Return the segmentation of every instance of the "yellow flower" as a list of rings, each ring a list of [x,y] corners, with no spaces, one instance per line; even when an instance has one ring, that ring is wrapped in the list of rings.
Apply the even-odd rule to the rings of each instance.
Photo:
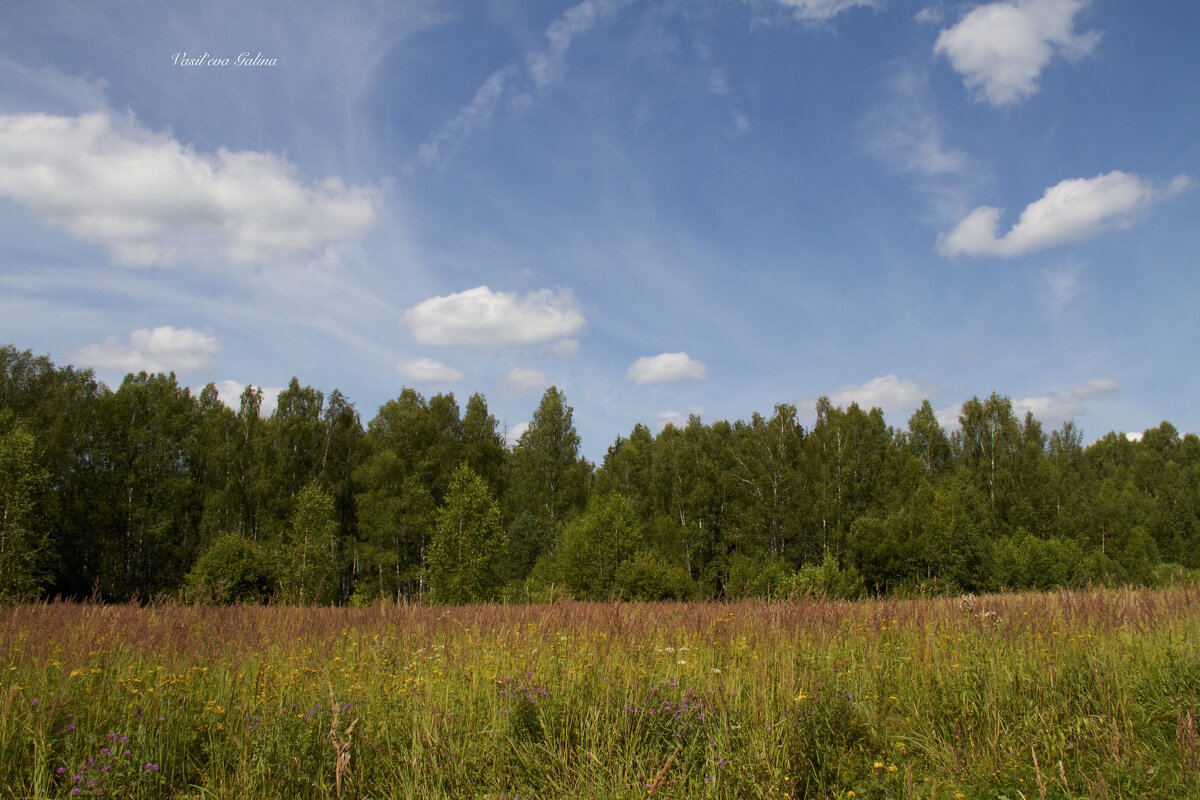
[[[891,773],[895,773],[897,770],[897,766],[894,764],[889,764],[887,768],[888,772]]]
[[[873,765],[874,769],[879,770],[884,768],[884,764],[880,761],[875,761]]]

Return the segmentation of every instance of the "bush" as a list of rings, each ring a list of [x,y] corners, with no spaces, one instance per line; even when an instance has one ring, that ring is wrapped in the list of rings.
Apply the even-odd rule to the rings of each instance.
[[[804,565],[791,579],[792,592],[796,594],[812,594],[823,599],[857,599],[865,593],[865,584],[861,575],[853,566],[839,567],[836,560],[831,554],[827,554],[821,565],[811,564]]]
[[[642,550],[622,563],[617,570],[615,578],[616,587],[621,597],[642,601],[685,600],[693,596],[695,587],[691,577],[683,567],[670,564],[660,556],[652,551]]]
[[[230,532],[216,538],[199,559],[186,579],[188,598],[194,602],[224,604],[241,602],[259,603],[268,599],[276,582],[268,554],[265,548],[235,532]]]

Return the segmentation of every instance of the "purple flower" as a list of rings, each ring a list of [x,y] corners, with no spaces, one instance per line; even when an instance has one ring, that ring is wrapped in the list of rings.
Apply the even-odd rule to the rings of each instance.
[[[31,705],[36,707],[36,706],[40,705],[41,701],[39,698],[35,698],[31,700]]]
[[[75,730],[75,726],[72,724],[68,724],[65,728],[66,733],[67,732],[72,732]]]
[[[65,774],[67,772],[67,768],[65,766],[61,766],[56,769],[56,774],[61,775]]]
[[[105,747],[100,750],[101,755],[106,756],[110,755],[110,751],[109,748]]]
[[[112,732],[109,732],[107,738],[111,741],[113,741],[117,739],[117,734]]]
[[[132,755],[132,754],[131,750],[127,749],[123,751],[123,755],[128,756]]]
[[[152,772],[156,772],[160,769],[159,765],[149,762],[145,762],[144,768],[148,771]]]
[[[77,786],[72,789],[71,794],[74,795],[78,795],[82,793],[82,789],[81,788]]]

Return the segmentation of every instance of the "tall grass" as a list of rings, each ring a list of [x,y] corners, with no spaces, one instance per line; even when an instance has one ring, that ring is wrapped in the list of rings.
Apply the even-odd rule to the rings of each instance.
[[[133,797],[762,798],[1190,798],[1200,796],[1197,719],[1200,696],[1200,588],[1105,590],[941,600],[653,605],[561,603],[540,606],[398,607],[355,609],[149,607],[47,604],[0,608],[0,797]]]

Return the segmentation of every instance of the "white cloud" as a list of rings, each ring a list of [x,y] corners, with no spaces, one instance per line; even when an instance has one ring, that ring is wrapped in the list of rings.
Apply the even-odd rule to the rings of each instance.
[[[547,28],[545,35],[549,46],[546,50],[532,55],[527,59],[527,67],[530,77],[538,88],[544,88],[560,78],[565,68],[565,56],[575,38],[587,32],[599,22],[613,15],[626,2],[615,2],[611,0],[585,0],[566,11]]]
[[[862,7],[878,9],[882,4],[877,0],[776,0],[779,4],[792,11],[797,19],[815,21],[829,19],[844,11],[857,7]]]
[[[136,329],[130,335],[128,345],[120,344],[115,337],[110,337],[100,344],[89,345],[79,350],[78,359],[96,368],[119,370],[125,372],[173,372],[185,373],[207,370],[213,366],[213,355],[221,349],[221,344],[215,337],[190,328],[177,329],[169,325],[149,329]]]
[[[701,406],[692,406],[686,414],[673,410],[669,410],[659,413],[656,418],[657,427],[660,431],[668,425],[681,429],[686,428],[691,415],[699,416],[703,416],[705,409]]]
[[[359,237],[374,223],[381,195],[371,187],[348,187],[335,177],[309,185],[298,181],[294,164],[269,152],[219,150],[214,154],[199,153],[166,133],[156,133],[139,126],[131,117],[119,118],[102,112],[74,116],[38,114],[0,115],[0,194],[30,207],[40,216],[83,240],[106,246],[115,262],[135,266],[162,265],[193,257],[218,258],[234,265],[258,264],[314,253],[337,241]]]
[[[511,448],[517,445],[520,438],[529,427],[529,422],[522,422],[507,428],[504,434],[505,442],[506,446]]]
[[[627,379],[638,384],[651,384],[701,380],[707,378],[707,367],[704,362],[693,359],[684,351],[674,353],[663,353],[656,356],[644,356],[637,359],[627,370]]]
[[[927,177],[954,175],[962,172],[967,167],[967,157],[959,151],[948,148],[943,141],[942,127],[938,119],[929,93],[927,76],[911,68],[903,67],[886,83],[886,98],[860,120],[858,127],[865,151],[894,171],[912,173]]]
[[[1068,179],[1046,190],[1041,198],[1027,206],[1018,221],[1006,235],[997,238],[997,229],[1003,209],[987,206],[976,208],[949,233],[938,237],[936,250],[944,256],[1016,256],[1087,238],[1109,227],[1128,228],[1156,201],[1175,195],[1187,188],[1191,182],[1187,176],[1180,175],[1165,189],[1157,189],[1134,175],[1114,170],[1090,179]]]
[[[923,399],[929,396],[929,392],[915,382],[903,380],[892,374],[875,378],[861,385],[844,387],[828,397],[836,407],[847,407],[852,403],[856,403],[862,408],[868,410],[877,406],[887,414],[910,414],[920,406]]]
[[[538,370],[529,368],[516,367],[509,370],[504,379],[502,390],[505,394],[511,397],[519,397],[543,389],[549,385],[549,381],[544,373]]]
[[[509,66],[492,73],[477,90],[471,102],[418,148],[417,159],[425,166],[437,166],[444,163],[446,150],[456,142],[470,136],[473,132],[489,123],[508,83],[516,72],[516,67]]]
[[[578,333],[585,325],[585,319],[570,290],[553,291],[546,289],[530,292],[522,296],[515,293],[494,292],[485,285],[454,294],[430,298],[405,311],[403,318],[418,342],[425,345],[488,348],[522,347],[562,339]]]
[[[1041,279],[1044,301],[1052,314],[1056,316],[1061,314],[1080,292],[1080,279],[1082,268],[1079,264],[1071,263],[1045,272]]]
[[[242,395],[247,386],[234,380],[225,380],[216,385],[218,393],[218,398],[222,403],[236,412],[240,410]],[[277,406],[278,397],[283,389],[278,387],[257,387],[262,393],[262,400],[259,411],[260,417],[265,418],[273,414]]]
[[[998,107],[1016,103],[1036,93],[1041,72],[1056,54],[1074,60],[1090,54],[1100,40],[1100,34],[1093,32],[1079,33],[1074,30],[1075,15],[1090,4],[1090,0],[1014,0],[979,6],[968,13],[955,25],[941,31],[934,48],[935,54],[946,56],[955,70],[963,76],[965,84],[979,97]]]
[[[543,89],[560,80],[565,72],[566,54],[575,38],[586,33],[599,22],[612,16],[628,0],[586,0],[566,11],[549,25],[545,33],[547,48],[530,54],[526,57],[524,74],[517,65],[510,64],[492,72],[477,89],[470,102],[418,147],[415,158],[404,167],[411,174],[417,165],[431,167],[443,165],[454,145],[488,125],[505,97],[509,97],[510,107],[519,110],[527,109],[533,102],[532,92],[536,89]]]
[[[1065,389],[1052,392],[1044,396],[1021,399],[1013,401],[1014,413],[1023,418],[1027,412],[1031,413],[1042,423],[1057,423],[1070,419],[1087,411],[1087,402],[1099,398],[1110,395],[1118,391],[1118,383],[1111,379],[1095,379],[1086,383]]]
[[[537,354],[540,357],[571,357],[578,354],[580,347],[579,339],[571,338],[565,338],[551,344],[540,349]]]
[[[454,383],[462,380],[463,374],[453,367],[426,357],[400,360],[396,365],[396,371],[407,380],[419,385]]]

